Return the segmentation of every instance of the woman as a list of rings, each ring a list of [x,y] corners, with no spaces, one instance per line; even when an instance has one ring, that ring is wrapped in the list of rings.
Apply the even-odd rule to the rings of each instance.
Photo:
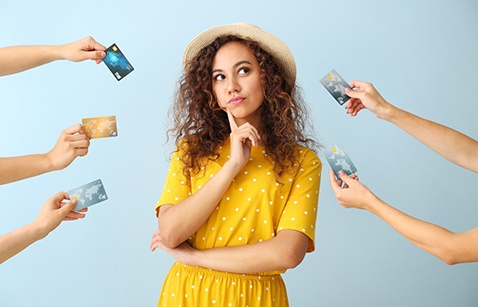
[[[288,302],[285,286],[280,274],[300,264],[306,253],[314,250],[314,237],[320,181],[321,163],[315,152],[304,146],[313,147],[318,144],[305,135],[306,122],[304,104],[297,92],[295,84],[296,71],[294,58],[287,46],[277,38],[253,25],[241,23],[215,27],[200,34],[187,47],[183,57],[184,71],[173,108],[177,149],[174,153],[162,195],[157,204],[158,230],[152,237],[151,250],[161,247],[178,260],[173,266],[164,283],[158,306],[287,306]]]

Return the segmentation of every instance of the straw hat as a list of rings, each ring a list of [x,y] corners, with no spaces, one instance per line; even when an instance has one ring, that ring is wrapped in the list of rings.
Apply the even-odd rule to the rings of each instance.
[[[211,28],[201,33],[190,42],[186,48],[182,58],[183,67],[196,56],[201,49],[209,45],[218,37],[224,35],[234,35],[246,39],[250,39],[259,43],[261,47],[279,61],[289,76],[295,83],[296,75],[296,64],[292,53],[285,43],[273,35],[252,24],[242,22],[231,24],[223,25]]]

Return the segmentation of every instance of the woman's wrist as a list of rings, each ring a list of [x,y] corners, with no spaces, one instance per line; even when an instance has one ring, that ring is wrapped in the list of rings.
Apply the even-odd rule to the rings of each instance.
[[[49,233],[50,232],[48,228],[37,220],[26,226],[26,230],[29,235],[29,236],[33,242],[40,240],[46,237]]]
[[[238,173],[239,173],[243,166],[230,161],[230,160],[223,165],[222,169],[232,176],[233,179]]]

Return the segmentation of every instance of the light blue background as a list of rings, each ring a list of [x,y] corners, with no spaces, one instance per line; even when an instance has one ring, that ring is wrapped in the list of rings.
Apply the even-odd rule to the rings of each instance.
[[[86,219],[78,222],[64,223],[46,238],[0,266],[0,306],[155,306],[163,280],[173,261],[164,251],[149,252],[150,238],[156,227],[154,206],[160,195],[168,165],[167,157],[172,147],[164,145],[167,113],[180,72],[182,52],[189,41],[204,29],[221,24],[242,21],[252,22],[281,38],[295,54],[298,68],[298,80],[304,91],[320,141],[325,145],[343,144],[358,169],[361,180],[383,199],[409,214],[459,232],[478,226],[477,176],[446,161],[391,124],[377,119],[367,111],[354,118],[349,117],[320,84],[319,79],[334,67],[347,80],[360,79],[372,82],[388,100],[400,107],[452,127],[477,139],[478,29],[478,4],[475,0],[421,1],[216,1],[109,1],[4,1],[0,2],[0,46],[68,43],[90,35],[106,46],[116,42],[136,69],[119,83],[103,64],[58,61],[23,73],[0,78],[0,157],[46,152],[52,148],[62,130],[88,117],[117,115],[118,138],[93,140],[87,156],[76,160],[66,169],[0,187],[0,233],[5,233],[33,221],[47,197],[101,177],[110,200],[91,208]],[[338,205],[329,186],[325,164],[319,207],[315,252],[308,255],[299,267],[284,274],[292,306],[478,306],[478,264],[463,264],[450,267],[410,243],[369,212],[345,209]]]

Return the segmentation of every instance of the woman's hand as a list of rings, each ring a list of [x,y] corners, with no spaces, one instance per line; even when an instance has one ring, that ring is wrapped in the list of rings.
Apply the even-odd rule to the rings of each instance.
[[[153,235],[151,241],[150,250],[155,251],[158,247],[164,250],[174,258],[178,261],[184,264],[189,265],[195,265],[193,262],[193,256],[197,253],[197,249],[193,248],[189,243],[185,241],[175,248],[169,248],[164,245],[161,238],[160,232],[158,229]]]
[[[233,163],[237,167],[241,168],[246,165],[249,160],[252,146],[258,146],[260,140],[260,136],[256,128],[249,123],[245,123],[240,126],[237,126],[234,117],[230,111],[226,109],[230,125],[231,131],[230,137],[231,143],[231,150],[230,157],[229,161]]]

